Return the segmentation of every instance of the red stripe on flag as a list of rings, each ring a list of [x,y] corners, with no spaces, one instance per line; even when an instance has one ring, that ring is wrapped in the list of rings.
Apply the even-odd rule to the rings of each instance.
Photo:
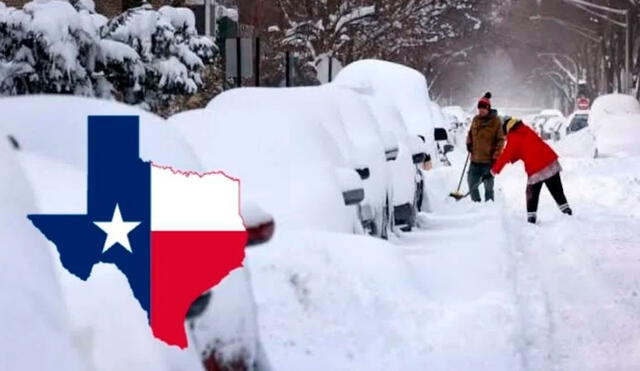
[[[155,336],[169,344],[185,348],[187,344],[184,322],[188,310],[192,302],[201,294],[216,285],[234,269],[242,266],[245,254],[244,248],[247,241],[247,231],[151,231],[151,304],[150,313],[152,330]]]

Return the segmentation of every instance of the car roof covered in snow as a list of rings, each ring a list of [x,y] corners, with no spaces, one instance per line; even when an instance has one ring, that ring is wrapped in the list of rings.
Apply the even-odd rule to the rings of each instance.
[[[0,98],[0,110],[4,113],[0,127],[17,140],[23,150],[51,157],[80,169],[86,169],[87,153],[87,124],[89,115],[115,115],[140,116],[140,155],[143,160],[152,161],[160,165],[172,166],[180,169],[198,171],[201,167],[194,153],[178,132],[166,125],[165,119],[136,107],[111,101],[80,97],[56,95],[38,95]]]
[[[640,113],[640,102],[630,95],[622,94],[609,94],[598,97],[593,103],[590,110],[589,119],[589,125],[595,127],[599,125],[599,123],[609,115],[626,114],[631,114]]]
[[[430,148],[434,148],[433,137],[433,121],[428,103],[430,99],[426,77],[416,70],[394,63],[377,60],[360,60],[352,63],[343,68],[336,77],[333,83],[353,87],[357,87],[363,91],[370,90],[377,96],[392,103],[399,109],[410,132],[417,134],[424,135]]]
[[[302,88],[283,89],[279,88],[242,88],[224,92],[212,100],[206,108],[182,113],[169,118],[168,123],[184,134],[208,170],[221,170],[241,180],[241,190],[243,199],[257,202],[272,214],[279,225],[291,228],[314,228],[347,232],[352,224],[350,210],[345,207],[337,175],[337,169],[348,167],[347,163],[338,146],[320,120],[330,120],[332,115],[321,114],[328,109],[316,95],[300,94]]]

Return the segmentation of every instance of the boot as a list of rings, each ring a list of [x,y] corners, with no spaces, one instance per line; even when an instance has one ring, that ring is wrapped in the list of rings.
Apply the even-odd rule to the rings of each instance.
[[[572,210],[569,206],[568,203],[564,203],[566,204],[560,205],[560,211],[565,214],[568,215],[573,215]]]
[[[528,222],[532,224],[536,224],[536,217],[534,216],[529,216],[527,219]]]

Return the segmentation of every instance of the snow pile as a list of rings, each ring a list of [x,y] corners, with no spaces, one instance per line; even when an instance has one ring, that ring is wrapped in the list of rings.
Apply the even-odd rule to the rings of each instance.
[[[557,142],[550,144],[561,157],[581,157],[592,158],[596,157],[597,153],[595,139],[592,133],[588,130],[582,130],[568,135]]]
[[[65,311],[65,305],[61,299],[61,290],[56,280],[53,259],[48,252],[46,243],[27,219],[27,214],[37,212],[30,187],[8,142],[4,140],[0,143],[0,201],[3,206],[0,209],[0,261],[4,262],[0,274],[0,340],[0,348],[2,352],[0,359],[0,370],[42,370],[51,368],[69,370],[86,370],[87,366],[73,340]],[[6,133],[1,130],[3,140]]]
[[[429,107],[430,98],[426,78],[419,72],[408,67],[393,63],[375,60],[362,60],[354,62],[342,69],[336,78],[334,83],[353,88],[369,89],[373,90],[376,96],[394,105],[401,113],[405,123],[411,133],[424,136],[431,151],[435,154],[435,145],[433,139],[434,122]]]
[[[325,233],[291,232],[277,232],[275,239],[266,245],[248,251],[248,265],[251,270],[265,349],[279,370],[365,370],[420,369],[430,348],[428,322],[434,315],[432,306],[421,291],[400,251],[387,243],[374,238]]]

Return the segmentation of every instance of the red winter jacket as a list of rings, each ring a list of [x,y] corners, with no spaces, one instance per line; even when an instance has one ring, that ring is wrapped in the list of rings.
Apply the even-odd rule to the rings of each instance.
[[[558,159],[558,155],[530,128],[522,123],[518,123],[515,127],[511,129],[507,135],[507,143],[505,149],[496,161],[492,169],[492,173],[499,174],[507,163],[513,163],[520,160],[524,161],[526,173],[530,176],[546,168]]]

